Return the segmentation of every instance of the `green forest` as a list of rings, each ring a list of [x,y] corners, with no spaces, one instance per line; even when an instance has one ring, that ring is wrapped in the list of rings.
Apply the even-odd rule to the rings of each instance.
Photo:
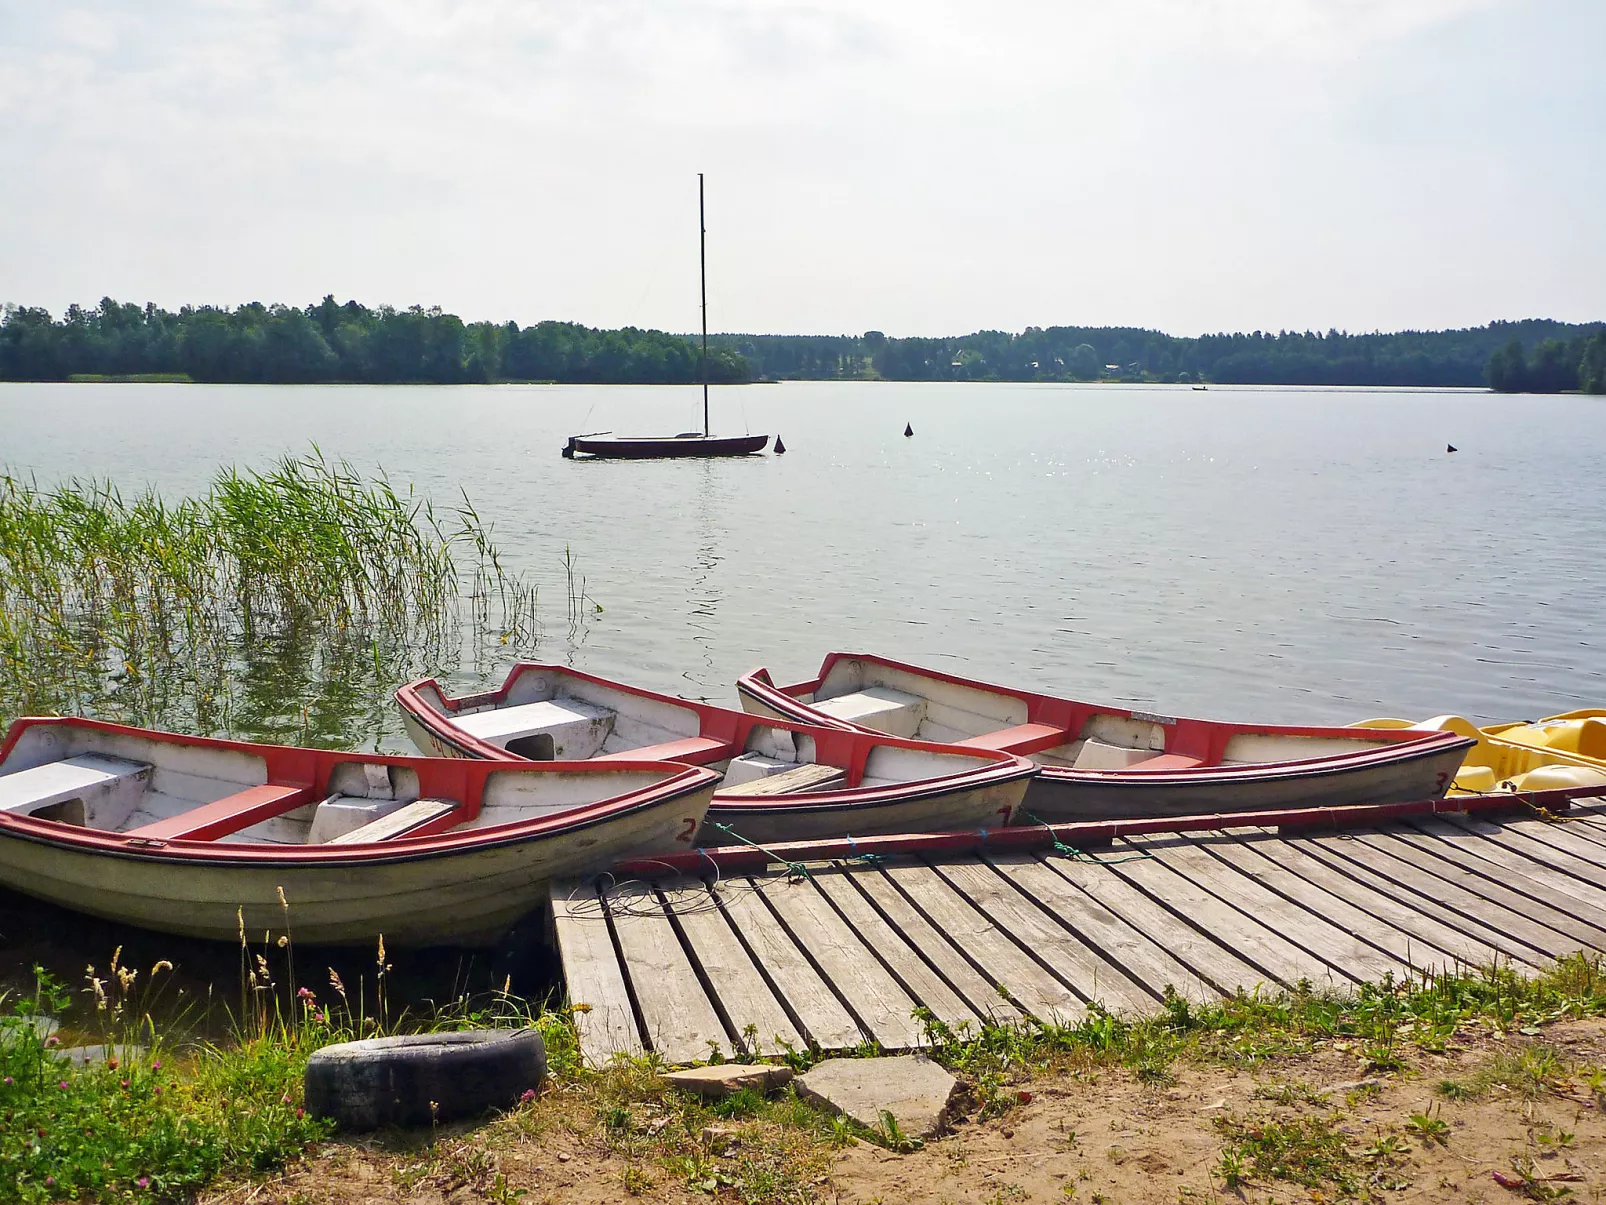
[[[1337,331],[1216,334],[1187,339],[1136,327],[1031,327],[1018,334],[991,330],[952,338],[891,338],[873,330],[861,336],[719,335],[710,341],[744,356],[756,378],[1049,381],[1117,380],[1215,383],[1356,386],[1479,386],[1547,392],[1574,389],[1606,393],[1606,323],[1574,325],[1545,320],[1528,320],[1450,331],[1352,334]],[[1513,374],[1497,370],[1513,356],[1534,368]]]
[[[499,381],[671,384],[701,381],[700,350],[684,337],[641,329],[597,330],[573,323],[543,322],[522,329],[515,323],[467,322],[437,309],[368,308],[352,300],[340,305],[331,296],[306,309],[254,303],[235,308],[185,307],[176,312],[105,299],[93,310],[72,306],[59,322],[42,308],[8,307],[0,321],[0,380],[59,380],[81,377],[177,377],[204,382],[255,383],[481,383]],[[729,384],[749,379],[747,366],[738,354],[710,346],[709,380]]]
[[[575,383],[692,383],[701,379],[700,350],[693,336],[633,328],[602,330],[564,322],[468,322],[438,309],[374,307],[327,298],[306,308],[250,303],[233,309],[203,306],[172,311],[103,299],[96,308],[71,307],[59,320],[43,308],[7,306],[0,318],[0,380],[157,379],[252,383],[472,383],[516,381]],[[1606,392],[1606,323],[1571,324],[1535,319],[1456,330],[1377,333],[1263,331],[1183,337],[1132,327],[1030,327],[1021,332],[985,331],[945,338],[895,338],[873,330],[860,335],[712,335],[709,341],[709,379],[715,383],[789,379],[945,381],[1123,381],[1354,386],[1487,386],[1506,392]]]

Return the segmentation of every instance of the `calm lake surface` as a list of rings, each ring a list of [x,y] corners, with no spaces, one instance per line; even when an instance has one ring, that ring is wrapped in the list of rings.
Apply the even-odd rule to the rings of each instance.
[[[764,663],[783,681],[810,674],[829,649],[871,650],[965,674],[1172,713],[1304,722],[1457,712],[1482,720],[1535,716],[1606,701],[1606,650],[1594,631],[1606,586],[1601,535],[1606,506],[1606,400],[1455,392],[1154,387],[793,383],[714,390],[715,430],[780,432],[788,453],[736,461],[584,463],[561,460],[558,449],[573,431],[674,432],[700,424],[700,395],[692,388],[0,385],[0,465],[45,481],[86,474],[175,494],[200,488],[221,463],[258,466],[311,445],[451,502],[465,489],[508,553],[543,582],[546,657],[671,692],[735,705],[734,676]],[[603,613],[573,638],[566,622],[563,549],[571,548]]]

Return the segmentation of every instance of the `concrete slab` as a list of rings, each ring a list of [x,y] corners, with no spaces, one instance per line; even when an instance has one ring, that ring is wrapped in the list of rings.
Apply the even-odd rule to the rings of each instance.
[[[909,1055],[863,1059],[845,1058],[826,1060],[796,1080],[797,1093],[874,1131],[884,1131],[883,1113],[890,1113],[900,1133],[908,1139],[928,1140],[945,1130],[950,1111],[961,1088],[958,1080],[937,1064],[922,1056]]]
[[[721,1098],[747,1088],[756,1088],[762,1093],[781,1087],[793,1080],[792,1068],[781,1065],[763,1063],[755,1064],[736,1064],[732,1063],[667,1072],[661,1078],[665,1086],[695,1093],[706,1098]]]

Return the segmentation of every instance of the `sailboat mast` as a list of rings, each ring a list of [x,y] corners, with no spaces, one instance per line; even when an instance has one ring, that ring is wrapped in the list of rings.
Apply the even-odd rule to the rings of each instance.
[[[706,278],[706,231],[704,211],[704,196],[703,173],[699,172],[700,275],[701,281],[702,336],[701,369],[703,396],[704,430],[705,438],[710,434],[709,419],[707,357],[707,301]]]

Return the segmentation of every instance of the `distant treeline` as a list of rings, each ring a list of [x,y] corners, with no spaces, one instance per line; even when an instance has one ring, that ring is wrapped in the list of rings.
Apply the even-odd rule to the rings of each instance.
[[[1219,334],[1184,339],[1141,328],[1030,327],[1018,334],[990,330],[952,338],[892,338],[874,330],[859,336],[719,335],[710,341],[742,355],[759,378],[1047,381],[1123,380],[1354,386],[1488,386],[1495,356],[1560,345],[1576,370],[1590,336],[1606,330],[1606,323],[1572,325],[1546,320],[1526,320],[1453,331],[1352,334],[1337,331]],[[1527,388],[1553,388],[1548,382],[1567,377],[1534,373]],[[1558,388],[1579,388],[1583,383],[1576,375]]]
[[[522,380],[574,383],[689,383],[701,380],[699,350],[683,336],[638,329],[598,330],[571,323],[545,322],[521,329],[516,323],[467,322],[437,309],[368,308],[354,301],[339,305],[331,296],[305,309],[253,303],[236,308],[184,307],[177,312],[105,299],[93,310],[72,306],[59,322],[44,308],[7,307],[0,321],[0,380],[64,380],[74,377],[150,378],[181,373],[194,381],[244,383],[463,383]],[[741,356],[710,346],[709,379],[725,384],[750,379]]]
[[[253,303],[236,308],[184,307],[177,312],[104,300],[92,310],[74,306],[58,321],[44,309],[8,306],[0,320],[0,379],[25,380],[183,378],[212,382],[456,383],[527,380],[573,383],[688,383],[700,380],[699,348],[690,336],[631,328],[605,331],[553,320],[522,328],[515,323],[467,322],[437,309],[369,307],[331,297],[305,309]],[[722,334],[710,337],[709,378],[719,384],[761,379],[880,379],[918,381],[1084,381],[1103,380],[1354,386],[1489,386],[1502,390],[1606,392],[1606,323],[1574,325],[1542,319],[1457,330],[1360,334],[1281,331],[1178,337],[1136,327],[1030,327],[1018,334],[990,330],[948,338],[893,338],[876,331],[836,336]]]
[[[1606,394],[1606,330],[1590,336],[1570,340],[1544,339],[1527,350],[1520,339],[1513,339],[1494,353],[1489,365],[1489,385],[1497,391],[1549,393],[1577,390],[1593,394]]]

